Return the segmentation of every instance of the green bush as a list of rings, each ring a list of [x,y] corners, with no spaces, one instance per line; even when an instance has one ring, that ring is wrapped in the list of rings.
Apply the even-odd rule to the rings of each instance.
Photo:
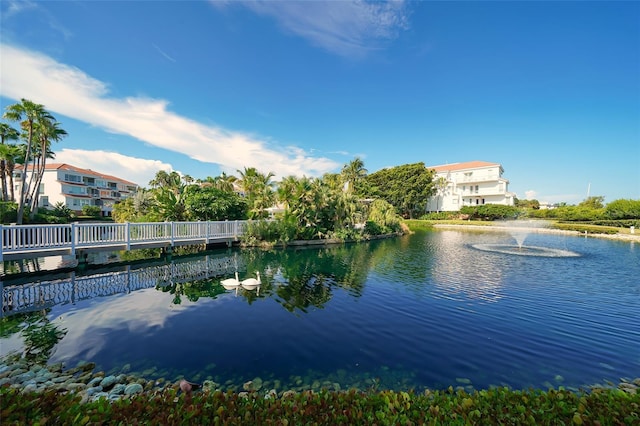
[[[11,202],[0,201],[0,219],[3,224],[13,223],[17,222],[17,203]]]
[[[619,229],[614,227],[597,226],[588,224],[573,222],[557,222],[551,226],[556,229],[575,231],[582,233],[593,234],[615,234],[619,233]]]
[[[608,204],[605,208],[605,214],[606,218],[611,219],[636,219],[640,220],[640,200],[624,199],[618,199]]]
[[[426,214],[419,218],[422,220],[453,220],[458,218],[460,214],[458,211],[448,211],[444,212],[431,212]]]
[[[470,219],[492,220],[515,219],[523,212],[518,208],[519,207],[495,204],[483,204],[485,205],[469,206],[465,206],[460,209],[460,214],[468,215]]]
[[[242,238],[243,242],[247,245],[256,245],[261,242],[273,244],[278,243],[285,244],[297,237],[295,219],[289,216],[285,215],[275,220],[262,220],[250,221]]]
[[[96,218],[101,216],[101,208],[98,206],[88,205],[84,205],[82,208],[82,213],[84,216],[95,217],[97,217]]]
[[[384,200],[378,199],[373,202],[370,207],[368,219],[365,225],[365,232],[371,235],[379,235],[392,232],[398,232],[400,229],[400,225],[401,221],[394,208],[391,204]],[[370,223],[375,224],[377,227],[373,227]]]

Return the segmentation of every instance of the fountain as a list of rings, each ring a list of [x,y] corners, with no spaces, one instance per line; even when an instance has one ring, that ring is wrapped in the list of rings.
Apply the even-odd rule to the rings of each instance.
[[[473,247],[480,250],[513,255],[528,256],[557,257],[576,257],[580,254],[571,251],[545,247],[529,246],[525,246],[524,243],[528,235],[536,230],[548,227],[548,223],[544,221],[522,221],[516,220],[514,221],[504,221],[499,228],[507,230],[512,237],[516,241],[516,245],[502,244],[475,244]]]

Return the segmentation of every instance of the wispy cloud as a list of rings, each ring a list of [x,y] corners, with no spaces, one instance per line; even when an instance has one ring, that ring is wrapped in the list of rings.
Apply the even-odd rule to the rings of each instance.
[[[155,44],[152,44],[152,45],[155,49],[157,51],[163,56],[167,59],[172,62],[176,62],[176,60],[161,49]]]
[[[241,2],[222,2],[210,0],[217,7],[227,7],[231,5],[243,5],[258,14],[274,17],[285,30],[309,40],[313,44],[335,54],[350,57],[362,57],[371,51],[380,49],[388,42],[394,39],[404,30],[408,28],[408,6],[404,0],[388,1],[367,1],[363,0],[347,1],[270,1],[260,0]]]
[[[93,170],[101,173],[119,177],[133,182],[145,188],[154,177],[159,170],[170,172],[174,170],[171,164],[166,163],[156,160],[145,159],[128,156],[123,155],[119,153],[101,150],[63,149],[55,153],[55,159],[50,161],[57,163],[66,163]]]
[[[204,124],[168,111],[168,101],[138,97],[117,98],[110,97],[107,85],[74,67],[59,63],[46,55],[5,44],[1,44],[2,58],[0,72],[0,95],[13,99],[26,98],[45,105],[47,109],[115,133],[128,135],[157,147],[181,153],[201,162],[217,164],[225,171],[232,173],[245,167],[254,167],[263,172],[273,172],[276,178],[292,175],[318,176],[335,169],[340,165],[328,158],[311,156],[296,146],[280,147],[252,135]]]
[[[39,19],[43,24],[60,33],[65,39],[69,39],[73,34],[57,20],[46,8],[42,7],[42,3],[28,0],[10,0],[2,3],[2,14],[0,14],[0,21],[5,25],[7,21],[11,19],[16,15],[26,12],[32,13],[35,19]]]

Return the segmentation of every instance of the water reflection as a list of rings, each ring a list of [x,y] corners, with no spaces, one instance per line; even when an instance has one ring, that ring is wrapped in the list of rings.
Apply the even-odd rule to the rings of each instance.
[[[463,233],[454,231],[442,231],[438,233],[437,248],[434,252],[434,262],[433,271],[434,285],[442,289],[442,294],[448,297],[456,297],[463,294],[465,298],[478,299],[490,302],[496,302],[502,298],[501,289],[504,283],[503,271],[504,265],[499,261],[469,248],[468,244],[470,236]]]

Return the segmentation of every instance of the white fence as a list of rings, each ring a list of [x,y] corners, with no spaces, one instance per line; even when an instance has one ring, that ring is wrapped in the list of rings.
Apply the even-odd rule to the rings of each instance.
[[[46,256],[51,253],[65,251],[70,254],[75,254],[78,249],[120,248],[129,249],[153,245],[167,245],[207,243],[238,239],[245,232],[247,221],[225,221],[211,222],[165,222],[143,223],[82,223],[39,225],[0,225],[0,262],[10,255]]]

